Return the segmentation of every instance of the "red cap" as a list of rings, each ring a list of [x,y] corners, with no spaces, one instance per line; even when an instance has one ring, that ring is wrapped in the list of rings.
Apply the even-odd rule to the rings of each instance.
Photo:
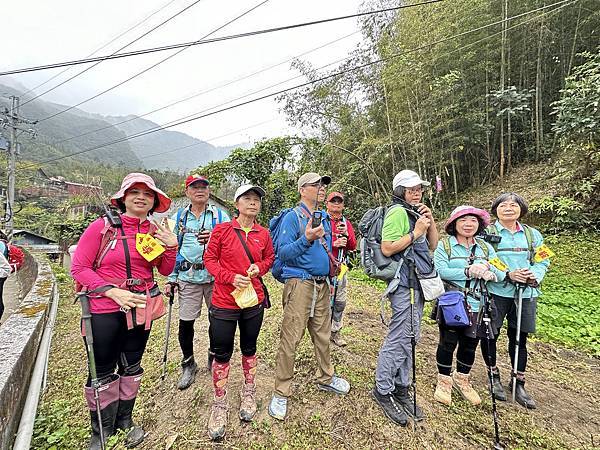
[[[338,197],[342,199],[342,201],[344,200],[344,196],[342,193],[338,192],[332,192],[327,196],[327,200],[328,202],[330,201],[334,198]]]
[[[190,186],[192,184],[199,181],[203,182],[207,185],[209,185],[209,183],[208,179],[200,175],[196,174],[192,174],[187,177],[185,182],[185,186],[186,188]]]

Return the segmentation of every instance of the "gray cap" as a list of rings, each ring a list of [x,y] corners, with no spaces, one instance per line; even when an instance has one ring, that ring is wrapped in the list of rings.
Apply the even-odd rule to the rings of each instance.
[[[327,176],[322,176],[317,173],[313,172],[309,172],[302,175],[298,180],[297,186],[299,191],[301,187],[307,184],[315,183],[320,181],[322,185],[329,185],[331,182],[331,177]]]

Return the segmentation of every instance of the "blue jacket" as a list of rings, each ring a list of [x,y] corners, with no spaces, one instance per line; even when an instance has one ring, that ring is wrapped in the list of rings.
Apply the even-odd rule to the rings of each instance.
[[[282,278],[286,279],[293,278],[309,279],[316,276],[320,277],[329,275],[329,257],[320,240],[316,240],[311,243],[306,238],[304,233],[309,219],[310,213],[305,204],[301,203],[282,219],[278,251],[278,257],[283,263],[283,269]],[[327,213],[322,210],[323,216],[322,224],[325,230],[324,239],[327,247],[331,252],[332,244],[330,220],[325,220]]]

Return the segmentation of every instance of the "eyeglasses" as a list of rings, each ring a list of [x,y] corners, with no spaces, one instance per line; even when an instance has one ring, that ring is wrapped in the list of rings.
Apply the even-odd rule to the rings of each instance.
[[[303,185],[303,187],[318,187],[325,186],[320,183],[321,182],[316,182],[314,183],[308,183]]]
[[[196,190],[207,190],[209,189],[208,185],[201,183],[193,183],[188,186],[189,189]]]
[[[416,186],[418,187],[406,188],[406,192],[413,194],[414,193],[422,193],[424,190],[422,186]]]
[[[343,204],[344,202],[345,201],[337,197],[335,198],[334,198],[329,201],[330,203],[339,204]]]

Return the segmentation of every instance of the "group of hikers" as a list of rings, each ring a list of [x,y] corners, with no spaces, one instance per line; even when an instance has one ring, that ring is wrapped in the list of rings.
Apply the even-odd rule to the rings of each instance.
[[[331,345],[346,346],[341,334],[348,287],[347,256],[358,246],[354,227],[344,215],[345,197],[341,192],[326,193],[332,178],[311,172],[298,177],[299,204],[274,216],[267,229],[256,221],[267,192],[260,186],[245,183],[234,194],[235,218],[209,203],[210,181],[196,173],[185,179],[185,194],[190,204],[172,213],[171,221],[156,221],[152,215],[168,212],[171,201],[149,176],[139,173],[128,174],[110,203],[116,208],[92,223],[82,235],[74,253],[71,272],[77,284],[83,312],[82,329],[90,368],[84,390],[91,417],[90,449],[103,449],[107,438],[121,429],[127,432],[125,445],[132,448],[143,441],[146,433],[131,417],[143,374],[141,362],[153,321],[165,314],[165,304],[153,274],[154,269],[169,278],[163,290],[172,299],[176,292],[179,303],[179,340],[182,358],[178,389],[188,389],[200,368],[194,353],[194,326],[205,303],[209,322],[208,368],[212,374],[214,395],[207,430],[212,441],[224,438],[231,398],[228,383],[236,331],[238,326],[243,384],[240,393],[239,419],[250,422],[256,414],[257,339],[271,298],[262,277],[270,271],[283,284],[283,309],[272,396],[267,411],[275,419],[284,420],[288,412],[297,350],[307,328],[314,347],[316,367],[316,387],[340,395],[350,392],[350,383],[335,373],[331,358]],[[535,408],[535,402],[525,389],[528,334],[535,332],[536,300],[549,262],[541,234],[520,221],[527,212],[527,202],[516,193],[504,193],[493,201],[491,211],[497,219],[493,224],[487,211],[466,205],[457,207],[443,225],[447,236],[440,239],[431,209],[423,203],[423,192],[431,184],[409,169],[400,171],[392,181],[392,204],[380,209],[380,221],[374,241],[361,243],[362,263],[387,271],[388,286],[383,295],[391,305],[392,315],[377,359],[372,396],[388,418],[401,426],[424,418],[415,396],[415,346],[418,342],[425,300],[435,300],[432,315],[439,325],[439,342],[436,357],[438,376],[434,399],[450,406],[453,388],[474,406],[482,401],[468,379],[478,344],[483,337],[482,353],[489,375],[493,399],[507,400],[496,362],[496,341],[504,321],[508,317],[508,347],[514,371],[509,389],[514,391],[516,401],[527,408]],[[369,234],[362,219],[359,228],[364,237]]]

